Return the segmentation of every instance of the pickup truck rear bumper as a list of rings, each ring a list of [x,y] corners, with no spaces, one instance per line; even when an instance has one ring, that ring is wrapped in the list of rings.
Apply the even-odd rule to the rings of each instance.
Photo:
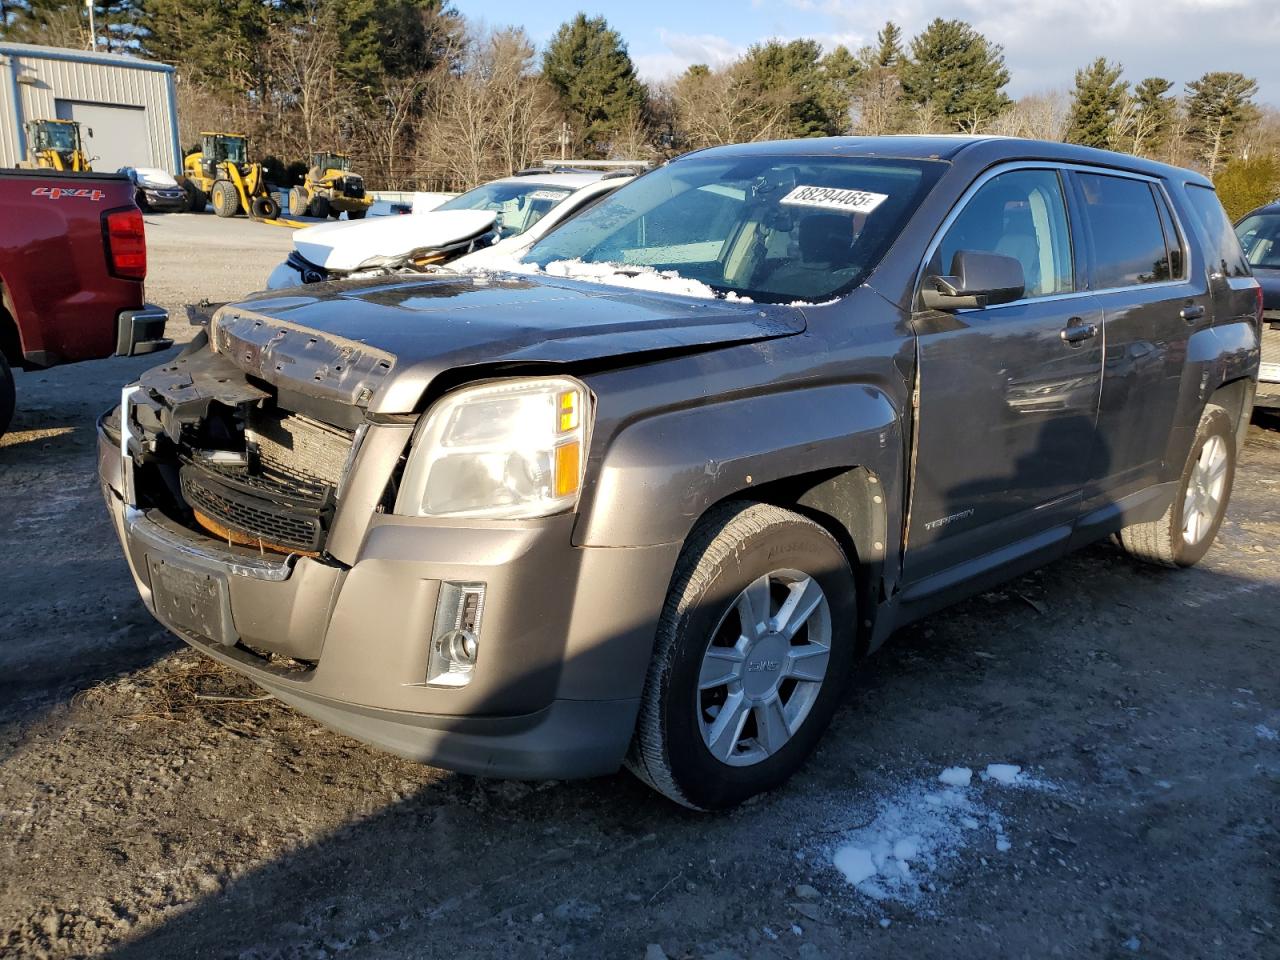
[[[166,350],[173,345],[173,339],[164,337],[168,316],[166,309],[147,303],[142,308],[123,311],[117,321],[117,335],[116,356],[138,356]]]

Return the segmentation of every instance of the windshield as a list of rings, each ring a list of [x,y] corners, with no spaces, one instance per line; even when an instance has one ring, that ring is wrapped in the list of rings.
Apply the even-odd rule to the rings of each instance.
[[[45,150],[50,149],[61,152],[78,150],[79,146],[78,130],[73,124],[46,124],[39,128],[37,134],[38,149]]]
[[[741,296],[763,302],[824,301],[857,285],[870,273],[946,166],[940,162],[866,158],[765,156],[741,158],[693,158],[675,162],[635,181],[539,241],[523,259],[541,268],[558,261],[610,264],[666,272],[710,286],[717,294]]]
[[[227,161],[238,165],[246,163],[247,142],[244,138],[216,137],[212,140],[212,157],[208,158],[216,162]]]
[[[1236,232],[1251,268],[1280,269],[1280,213],[1250,215],[1237,226]]]
[[[450,200],[435,209],[440,210],[477,210],[497,212],[499,234],[502,239],[520,234],[527,230],[572,193],[572,189],[531,183],[511,182],[499,182],[483,185]]]

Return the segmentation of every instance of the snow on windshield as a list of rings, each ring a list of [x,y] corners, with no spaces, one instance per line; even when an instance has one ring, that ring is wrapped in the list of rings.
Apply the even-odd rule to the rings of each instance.
[[[564,260],[550,262],[544,267],[514,259],[506,259],[477,266],[464,271],[473,275],[485,275],[497,272],[509,272],[529,275],[538,274],[633,289],[687,296],[702,299],[721,299],[732,302],[753,303],[751,299],[731,291],[721,294],[703,282],[683,277],[675,270],[658,270],[649,266],[637,266],[609,263],[589,263],[579,260]]]

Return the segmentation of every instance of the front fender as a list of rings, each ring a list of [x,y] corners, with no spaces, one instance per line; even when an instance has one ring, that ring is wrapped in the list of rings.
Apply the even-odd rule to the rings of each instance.
[[[574,541],[586,546],[644,546],[683,541],[697,521],[712,504],[762,485],[828,469],[863,467],[882,482],[886,504],[900,502],[904,455],[900,412],[882,391],[864,384],[836,384],[742,398],[664,413],[629,424],[610,439],[583,497]]]

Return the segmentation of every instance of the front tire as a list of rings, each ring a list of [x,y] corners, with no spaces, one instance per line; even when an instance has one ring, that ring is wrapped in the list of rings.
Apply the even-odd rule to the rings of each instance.
[[[348,211],[347,215],[349,220],[357,220],[364,219],[368,212],[368,208],[362,207],[361,208]]]
[[[1233,485],[1236,462],[1236,436],[1231,418],[1223,408],[1209,405],[1203,413],[1172,503],[1160,520],[1125,527],[1117,536],[1118,543],[1130,555],[1145,562],[1168,567],[1189,567],[1201,560],[1212,544],[1221,526]]]
[[[797,513],[762,503],[731,502],[714,509],[694,529],[679,559],[662,615],[627,766],[644,782],[680,804],[700,810],[726,809],[785,782],[803,763],[830,722],[852,672],[855,650],[856,598],[852,572],[841,546],[824,528]]]
[[[212,202],[215,214],[221,218],[227,218],[234,217],[239,211],[240,206],[239,197],[235,187],[228,181],[217,181],[214,185],[212,192]]]
[[[313,217],[324,219],[330,215],[330,202],[327,197],[321,195],[314,198],[310,207],[310,212]]]
[[[0,436],[3,436],[11,422],[15,410],[16,400],[15,380],[11,369],[4,355],[0,353]]]

